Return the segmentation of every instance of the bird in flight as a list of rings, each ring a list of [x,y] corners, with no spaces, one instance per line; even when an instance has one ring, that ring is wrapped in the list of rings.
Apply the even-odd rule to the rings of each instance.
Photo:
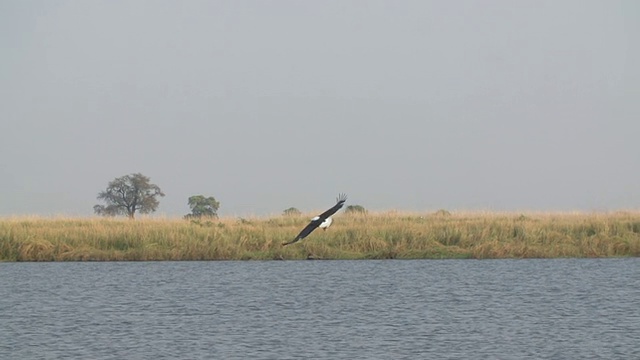
[[[336,205],[317,216],[312,219],[311,221],[292,241],[283,243],[283,246],[291,244],[303,239],[322,224],[322,228],[325,229],[331,224],[332,220],[330,217],[335,213],[341,208],[342,208],[347,198],[346,194],[339,194]]]

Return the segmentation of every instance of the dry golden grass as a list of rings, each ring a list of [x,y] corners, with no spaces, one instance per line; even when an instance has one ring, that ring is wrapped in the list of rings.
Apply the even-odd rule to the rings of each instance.
[[[298,243],[282,248],[281,243],[294,237],[312,216],[240,219],[196,220],[143,218],[135,220],[106,218],[49,218],[27,217],[0,218],[0,261],[107,261],[291,259],[317,258],[328,259],[441,258],[542,258],[567,257],[607,257],[640,256],[640,212],[592,213],[450,213],[443,212],[424,214],[390,212],[351,216],[343,214],[336,216],[333,226],[327,231],[317,230]]]

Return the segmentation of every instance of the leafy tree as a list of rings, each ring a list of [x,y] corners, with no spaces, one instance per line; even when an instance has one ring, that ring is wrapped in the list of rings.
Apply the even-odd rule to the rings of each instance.
[[[195,195],[188,198],[188,204],[191,209],[191,213],[185,216],[185,218],[200,217],[217,217],[217,211],[220,207],[220,203],[213,197],[205,197],[202,195]]]
[[[126,215],[133,220],[136,211],[143,213],[150,213],[156,211],[159,202],[156,197],[165,195],[157,185],[150,183],[150,178],[138,173],[120,177],[115,179],[109,183],[106,190],[99,193],[97,199],[105,201],[107,205],[94,205],[94,212],[99,215],[107,216]]]
[[[366,214],[367,211],[366,210],[363,206],[359,205],[350,205],[346,207],[345,212],[347,214]]]
[[[283,211],[283,215],[286,216],[297,216],[301,215],[301,212],[296,208],[294,206]]]

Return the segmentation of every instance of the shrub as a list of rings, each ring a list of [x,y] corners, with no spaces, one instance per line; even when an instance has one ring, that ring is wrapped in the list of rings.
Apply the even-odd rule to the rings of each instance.
[[[346,207],[345,212],[347,214],[365,214],[368,212],[367,211],[363,206],[359,205],[350,205]]]

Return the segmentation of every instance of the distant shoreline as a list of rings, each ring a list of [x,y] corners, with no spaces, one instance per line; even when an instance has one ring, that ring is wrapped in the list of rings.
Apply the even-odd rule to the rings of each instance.
[[[104,261],[279,260],[310,259],[319,260],[342,259],[456,259],[636,257],[640,256],[640,211],[625,211],[606,213],[542,213],[469,212],[453,213],[441,211],[433,213],[370,213],[366,215],[337,214],[331,228],[325,231],[317,229],[308,238],[284,248],[280,244],[294,237],[313,215],[289,217],[199,219],[195,220],[145,218],[134,220],[122,218],[80,218],[21,216],[0,218],[0,261]]]

